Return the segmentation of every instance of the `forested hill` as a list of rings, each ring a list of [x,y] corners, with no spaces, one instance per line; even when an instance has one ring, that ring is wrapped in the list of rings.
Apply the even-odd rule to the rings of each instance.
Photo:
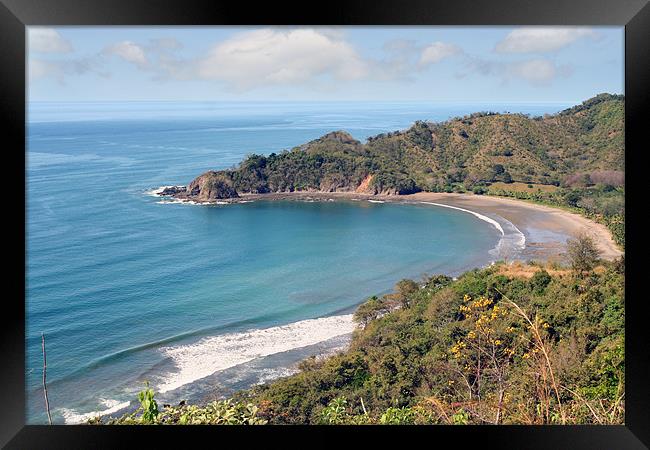
[[[508,183],[514,181],[552,185],[570,185],[584,180],[616,186],[623,184],[624,162],[624,95],[601,94],[556,114],[536,117],[520,114],[480,112],[438,123],[419,121],[406,130],[380,134],[362,143],[344,131],[335,131],[313,141],[278,154],[248,156],[236,169],[206,172],[192,181],[185,191],[172,193],[202,201],[236,197],[243,193],[257,193],[299,191],[353,191],[374,194],[405,194],[421,191],[448,191],[452,185],[461,184],[466,189],[499,181]]]

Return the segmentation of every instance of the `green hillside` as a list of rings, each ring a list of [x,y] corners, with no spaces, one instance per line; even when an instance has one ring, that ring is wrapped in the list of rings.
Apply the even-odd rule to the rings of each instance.
[[[592,181],[616,185],[622,184],[624,168],[624,96],[602,94],[554,115],[531,117],[520,114],[503,114],[480,112],[439,123],[419,121],[406,130],[376,135],[363,144],[344,131],[334,132],[295,148],[267,156],[251,155],[235,169],[207,172],[193,182],[194,190],[185,194],[200,200],[235,197],[239,194],[296,191],[354,191],[378,194],[405,194],[421,191],[445,191],[460,183],[466,189],[498,181],[509,182],[515,181],[548,185],[570,185]]]
[[[361,143],[345,131],[331,132],[320,138],[278,154],[250,155],[235,169],[205,172],[185,187],[175,187],[164,193],[178,198],[202,201],[236,198],[242,194],[298,191],[345,192],[392,195],[409,194],[420,191],[439,192],[466,192],[513,197],[571,209],[607,226],[620,246],[624,247],[624,95],[601,94],[554,115],[531,117],[520,114],[503,114],[480,112],[439,123],[418,121],[407,130],[380,134]]]

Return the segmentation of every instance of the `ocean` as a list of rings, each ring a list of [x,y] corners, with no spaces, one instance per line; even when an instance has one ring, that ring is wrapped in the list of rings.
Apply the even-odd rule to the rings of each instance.
[[[537,115],[559,111],[569,104],[515,104],[507,105],[404,103],[226,103],[203,102],[43,103],[28,104],[26,164],[26,373],[27,423],[47,423],[41,385],[42,369],[41,332],[46,338],[48,393],[54,423],[77,423],[98,413],[117,414],[134,408],[136,395],[148,380],[161,404],[222,398],[234,391],[293,373],[297,362],[308,356],[344,349],[354,328],[351,318],[355,308],[370,296],[386,293],[402,278],[420,279],[426,274],[456,274],[494,261],[496,248],[513,235],[506,223],[431,204],[408,205],[360,201],[313,202],[263,201],[241,204],[207,206],[170,203],[152,193],[162,185],[184,185],[206,170],[233,167],[249,153],[269,154],[291,148],[335,130],[345,130],[361,141],[375,134],[407,128],[416,120],[439,121],[477,111],[521,112]]]

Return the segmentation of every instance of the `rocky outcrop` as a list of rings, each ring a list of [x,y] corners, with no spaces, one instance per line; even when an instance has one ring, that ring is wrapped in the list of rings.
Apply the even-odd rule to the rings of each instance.
[[[377,194],[376,190],[372,185],[373,175],[369,175],[363,179],[360,185],[356,188],[355,192],[359,193],[370,194]]]
[[[187,187],[185,186],[168,186],[158,193],[161,196],[177,196],[177,195],[185,193],[187,191]]]
[[[235,198],[240,196],[235,188],[233,181],[229,173],[223,172],[209,171],[194,179],[187,187],[186,193],[187,197],[200,201],[211,201],[220,199]]]

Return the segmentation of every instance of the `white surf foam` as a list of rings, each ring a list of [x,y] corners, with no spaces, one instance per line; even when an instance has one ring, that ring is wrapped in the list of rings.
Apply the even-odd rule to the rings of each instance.
[[[167,200],[162,200],[155,203],[158,204],[176,204],[195,205],[200,205],[201,203],[189,200],[174,199],[171,199]]]
[[[489,217],[471,210],[449,205],[432,202],[421,202],[419,203],[454,209],[474,215],[479,219],[491,224],[500,232],[502,236],[497,245],[490,253],[497,257],[510,256],[510,250],[521,251],[525,248],[526,239],[524,234],[513,224],[503,218],[503,225],[497,221]],[[504,232],[504,226],[508,229]]]
[[[454,209],[468,213],[469,213],[480,219],[489,223],[492,225],[503,235],[505,234],[503,229],[499,223],[493,219],[479,213],[469,210],[462,208],[449,205],[431,202],[419,202],[421,203]]]
[[[375,203],[385,203],[385,201],[377,200],[368,200],[368,202]]]
[[[156,390],[161,393],[172,390],[225,369],[262,357],[315,344],[334,337],[350,333],[356,328],[350,314],[301,321],[285,325],[263,329],[255,329],[242,332],[204,338],[193,344],[161,348],[162,353],[173,360],[177,371],[164,376]]]
[[[89,419],[99,416],[109,415],[127,407],[130,405],[130,401],[122,402],[112,399],[100,399],[102,405],[107,407],[106,409],[82,414],[72,409],[62,408],[60,410],[66,424],[78,424],[86,422]]]
[[[160,196],[160,195],[165,189],[170,188],[179,187],[181,186],[170,185],[168,186],[162,186],[145,191],[145,195],[156,197]]]

